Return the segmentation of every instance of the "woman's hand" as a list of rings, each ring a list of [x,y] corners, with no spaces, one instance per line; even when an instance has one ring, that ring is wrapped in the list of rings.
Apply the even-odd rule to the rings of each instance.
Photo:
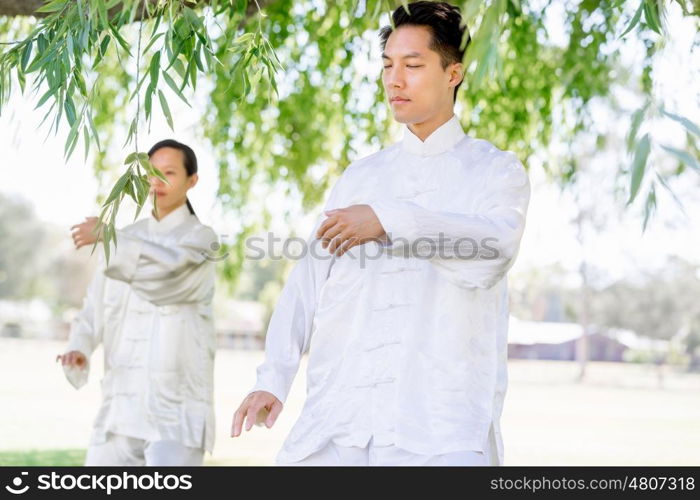
[[[86,245],[93,244],[98,241],[102,241],[102,228],[96,229],[98,226],[98,217],[86,217],[86,221],[82,223],[71,226],[72,233],[72,237],[76,246],[76,250]]]
[[[74,350],[61,355],[57,355],[56,359],[57,363],[60,359],[62,365],[75,366],[82,369],[86,368],[87,362],[87,358],[81,351]]]

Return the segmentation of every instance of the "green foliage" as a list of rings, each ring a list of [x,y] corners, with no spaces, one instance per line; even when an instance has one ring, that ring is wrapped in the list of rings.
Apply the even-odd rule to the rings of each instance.
[[[650,100],[632,114],[630,128],[627,135],[627,147],[632,159],[630,182],[630,194],[626,205],[632,204],[640,191],[645,176],[649,178],[647,185],[644,206],[643,231],[647,226],[650,218],[657,207],[657,199],[656,190],[658,185],[668,191],[681,209],[683,209],[682,203],[668,185],[667,178],[659,169],[656,163],[649,160],[653,147],[657,144],[647,132],[639,140],[637,136],[641,125],[644,120],[652,121],[662,119],[673,121],[681,125],[685,129],[688,152],[666,144],[658,144],[659,148],[678,161],[677,175],[684,171],[684,167],[690,167],[700,173],[700,162],[697,158],[697,141],[700,137],[700,127],[690,120],[682,116],[667,111],[659,104]],[[691,151],[696,151],[694,155]]]
[[[196,89],[198,74],[210,74],[217,61],[204,16],[196,12],[184,2],[140,2],[136,0],[51,0],[38,10],[49,15],[35,25],[25,38],[0,54],[0,107],[9,97],[12,87],[11,74],[13,70],[23,92],[27,76],[33,76],[35,92],[46,87],[39,99],[36,107],[49,106],[44,119],[52,116],[52,129],[57,131],[63,117],[70,127],[65,146],[66,157],[71,156],[80,138],[84,140],[86,159],[91,142],[101,146],[95,117],[100,117],[100,108],[115,108],[108,103],[119,94],[100,81],[106,62],[115,63],[115,58],[108,55],[113,52],[124,76],[122,89],[128,89],[128,99],[121,99],[123,105],[136,98],[137,105],[135,115],[130,118],[126,145],[133,144],[137,156],[125,162],[129,167],[113,187],[100,214],[106,255],[109,259],[109,243],[115,240],[114,220],[124,196],[130,196],[141,207],[148,193],[148,176],[157,171],[150,166],[146,155],[138,151],[138,133],[141,113],[149,124],[155,95],[170,126],[174,126],[167,98],[159,86],[162,82],[181,99],[187,101],[183,94],[184,88]],[[214,1],[209,3],[209,15],[239,22],[246,17],[247,1]],[[265,47],[257,60],[269,66],[269,80],[274,86],[274,70],[279,64],[261,38],[259,26],[248,49],[255,52]],[[134,79],[123,67],[131,59],[135,60],[137,74]],[[125,31],[133,30],[135,23],[138,27],[136,50]],[[143,30],[148,27],[150,34],[142,49]],[[108,66],[106,73],[110,79],[119,79]],[[149,60],[144,72],[140,75],[144,60]],[[97,121],[105,127],[105,119]]]
[[[408,7],[407,0],[235,0],[142,2],[135,0],[50,0],[41,8],[48,16],[33,21],[0,18],[0,34],[7,42],[0,46],[0,111],[17,83],[22,91],[30,81],[52,132],[63,122],[70,127],[64,151],[69,157],[82,139],[87,159],[90,146],[95,144],[94,165],[99,178],[116,167],[105,152],[120,124],[128,131],[125,147],[135,153],[104,201],[101,216],[107,242],[114,239],[114,218],[125,196],[142,206],[151,169],[137,142],[142,123],[150,124],[156,105],[174,131],[171,97],[190,104],[196,93],[208,93],[206,108],[197,111],[202,117],[202,137],[208,140],[219,165],[219,198],[224,207],[242,222],[222,274],[234,280],[242,265],[244,237],[257,231],[272,215],[251,209],[252,197],[278,189],[299,198],[306,209],[321,201],[328,186],[356,156],[359,145],[385,146],[393,122],[385,104],[379,67],[365,72],[370,51],[378,51],[377,30],[395,7]],[[545,26],[550,5],[516,0],[458,1],[473,39],[464,61],[468,71],[458,97],[463,105],[462,122],[469,133],[516,152],[525,164],[534,152],[546,150],[554,135],[572,143],[593,124],[590,106],[596,98],[609,98],[613,83],[625,83],[615,45],[640,38],[646,47],[639,86],[650,104],[632,114],[628,142],[631,168],[622,171],[631,178],[629,202],[644,198],[646,222],[656,206],[656,185],[668,189],[667,176],[649,164],[661,153],[678,159],[677,175],[684,167],[698,168],[694,128],[684,116],[659,114],[663,106],[654,102],[652,64],[659,43],[668,32],[666,14],[670,0],[606,1],[583,0],[565,4],[566,43],[553,43]],[[685,149],[655,142],[644,123],[659,116],[681,123],[688,131]],[[576,181],[577,162],[572,148],[553,165],[546,165],[553,179],[565,185]],[[700,16],[696,2],[675,0],[687,16]]]

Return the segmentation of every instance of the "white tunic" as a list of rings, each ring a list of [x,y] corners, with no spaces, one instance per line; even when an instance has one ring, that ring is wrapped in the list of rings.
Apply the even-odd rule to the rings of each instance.
[[[88,290],[82,309],[72,325],[67,350],[79,350],[89,357],[101,341],[104,346],[104,376],[102,380],[103,402],[95,420],[91,444],[103,443],[109,431],[147,440],[175,440],[188,446],[212,451],[214,440],[213,367],[216,343],[211,304],[214,291],[215,268],[210,256],[218,237],[211,228],[204,225],[183,205],[159,221],[151,215],[117,231],[117,247],[112,246],[109,264],[105,267],[103,257]],[[66,374],[73,385],[79,387],[87,381],[87,370],[66,369]]]
[[[393,444],[413,453],[436,455],[463,450],[495,450],[494,464],[503,464],[503,447],[499,424],[507,383],[507,346],[508,298],[506,274],[517,256],[531,190],[526,170],[511,151],[501,151],[488,142],[465,135],[456,115],[422,141],[406,127],[402,141],[349,165],[333,188],[325,209],[341,208],[356,204],[370,204],[390,238],[389,245],[372,242],[353,248],[339,258],[331,257],[313,236],[326,215],[319,216],[309,241],[313,250],[296,263],[282,292],[267,330],[265,362],[258,367],[256,384],[251,391],[266,390],[285,402],[302,354],[308,351],[307,398],[301,413],[277,457],[277,463],[295,462],[322,448],[330,439],[342,446],[365,446],[373,435],[375,445]],[[441,235],[453,242],[466,236],[478,242],[481,258],[455,258],[448,245],[444,253],[427,258],[403,253],[415,242],[424,252],[427,239],[438,241]],[[461,245],[458,256],[470,255]]]

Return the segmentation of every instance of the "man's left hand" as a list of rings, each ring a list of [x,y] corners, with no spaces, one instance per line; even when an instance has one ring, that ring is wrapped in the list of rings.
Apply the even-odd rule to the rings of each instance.
[[[326,211],[327,219],[323,221],[315,236],[322,240],[322,246],[332,253],[339,257],[351,248],[369,241],[382,239],[386,233],[384,229],[372,208],[365,204],[360,204],[338,209]]]

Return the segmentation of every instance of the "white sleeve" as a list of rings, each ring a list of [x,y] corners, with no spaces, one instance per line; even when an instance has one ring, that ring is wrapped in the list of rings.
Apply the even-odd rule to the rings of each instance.
[[[207,258],[217,237],[213,230],[206,226],[200,226],[177,244],[169,246],[159,244],[121,230],[116,230],[117,244],[112,250],[109,262],[105,269],[105,276],[129,283],[132,289],[144,299],[157,305],[163,305],[205,301],[212,298],[215,272],[214,262]]]
[[[431,211],[413,202],[399,200],[381,199],[369,203],[380,221],[389,238],[388,248],[392,252],[417,251],[419,255],[426,250],[430,251],[429,260],[451,281],[459,286],[467,288],[489,288],[498,282],[512,265],[517,254],[524,228],[530,193],[530,185],[526,170],[514,154],[508,151],[504,153],[489,166],[484,191],[478,194],[473,213],[462,213]]]
[[[84,354],[88,361],[84,369],[63,365],[64,374],[69,381],[77,390],[87,382],[90,368],[89,360],[93,352],[102,341],[103,333],[103,302],[105,282],[103,255],[100,254],[98,266],[88,288],[80,311],[72,322],[66,352],[78,351]]]
[[[268,391],[284,403],[297,373],[301,357],[308,349],[313,321],[320,288],[326,280],[334,257],[320,246],[320,242],[314,235],[326,217],[322,213],[317,219],[313,229],[307,241],[304,255],[294,266],[281,292],[267,329],[265,344],[265,360],[257,369],[257,382],[248,394],[255,391]],[[323,211],[337,207],[339,186],[343,180],[342,175],[331,191],[328,201]]]

